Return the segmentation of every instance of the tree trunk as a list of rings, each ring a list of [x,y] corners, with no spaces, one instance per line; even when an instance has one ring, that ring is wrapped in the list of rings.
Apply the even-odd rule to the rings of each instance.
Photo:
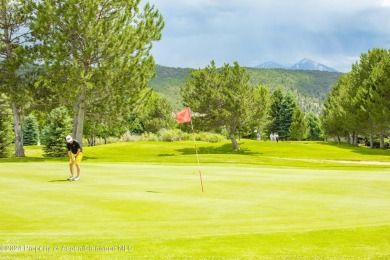
[[[240,148],[236,140],[234,133],[232,134],[230,134],[230,138],[232,142],[233,148],[233,150],[240,150]]]
[[[25,157],[23,145],[23,141],[22,124],[19,106],[14,102],[12,104],[13,118],[14,124],[15,144],[15,156],[18,157]]]
[[[384,149],[384,136],[381,132],[380,137],[380,148],[383,149]]]
[[[82,146],[83,131],[84,113],[85,113],[84,108],[84,104],[81,102],[79,102],[75,104],[74,110],[73,129],[72,134],[74,139],[78,140]]]
[[[353,144],[356,146],[358,146],[358,135],[354,130],[353,135]]]
[[[373,136],[374,135],[370,134],[370,147],[373,148],[374,148],[374,141]]]

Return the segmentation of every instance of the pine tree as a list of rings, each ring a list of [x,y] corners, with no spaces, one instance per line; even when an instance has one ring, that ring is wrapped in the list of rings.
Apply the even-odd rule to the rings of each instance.
[[[25,118],[23,124],[23,145],[37,145],[37,144],[39,137],[39,129],[37,120],[35,116],[31,114],[26,117]]]
[[[63,104],[69,104],[73,118],[72,136],[82,142],[84,120],[88,121],[88,117],[95,115],[104,115],[118,121],[128,118],[130,114],[129,107],[138,100],[139,93],[146,88],[149,81],[154,75],[155,62],[151,53],[152,43],[161,39],[161,34],[164,24],[162,16],[154,6],[147,3],[140,9],[140,0],[131,1],[123,0],[65,0],[59,1],[44,0],[40,1],[31,1],[34,5],[34,22],[32,28],[34,35],[41,44],[40,52],[45,71],[45,83],[49,86],[56,85],[52,89]]]
[[[268,130],[270,134],[272,133],[276,133],[281,132],[281,125],[279,113],[280,113],[281,105],[284,98],[284,96],[281,89],[278,89],[272,94],[271,99],[271,103],[269,115],[271,122],[269,125]]]
[[[308,128],[308,139],[311,140],[322,140],[323,138],[323,132],[320,119],[319,118],[316,114],[312,113],[310,113],[306,116],[306,120]]]
[[[52,110],[47,120],[47,123],[44,130],[44,136],[43,140],[44,144],[43,151],[44,149],[44,156],[49,157],[59,157],[64,156],[67,154],[65,137],[71,133],[72,129],[72,119],[69,117],[67,109],[63,107],[61,107]]]
[[[296,101],[291,93],[288,93],[284,98],[281,104],[278,117],[278,120],[281,125],[278,134],[279,134],[279,138],[282,139],[286,140],[290,138],[290,127],[292,123],[293,119],[293,115],[295,110],[297,107]]]

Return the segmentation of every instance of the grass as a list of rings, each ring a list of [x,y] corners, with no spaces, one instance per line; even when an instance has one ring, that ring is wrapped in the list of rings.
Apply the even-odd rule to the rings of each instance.
[[[390,190],[389,165],[361,164],[345,162],[338,163],[323,161],[330,160],[389,162],[386,151],[335,145],[324,143],[283,143],[242,141],[242,150],[237,153],[231,152],[228,143],[216,144],[198,143],[205,191],[201,191],[198,169],[191,142],[160,143],[156,142],[132,143],[121,143],[104,146],[85,148],[85,159],[82,165],[82,180],[78,182],[63,181],[68,175],[66,159],[48,161],[42,158],[37,147],[25,152],[36,157],[30,157],[21,162],[16,159],[0,161],[0,258],[41,259],[63,258],[172,259],[182,258],[235,259],[388,259],[390,255]]]

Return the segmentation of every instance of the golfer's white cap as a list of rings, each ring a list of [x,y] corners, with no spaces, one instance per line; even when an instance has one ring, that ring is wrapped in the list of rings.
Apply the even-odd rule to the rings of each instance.
[[[66,137],[66,141],[69,143],[73,140],[71,136],[69,135],[67,136]]]

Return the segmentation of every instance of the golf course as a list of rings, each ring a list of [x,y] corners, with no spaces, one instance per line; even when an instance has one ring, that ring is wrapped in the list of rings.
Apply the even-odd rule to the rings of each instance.
[[[26,157],[0,159],[0,259],[390,259],[390,151],[330,142],[282,142],[258,141],[241,139],[240,143],[241,151],[232,151],[230,141],[216,143],[198,142],[199,165],[192,141],[163,142],[138,142],[116,143],[84,148],[80,181],[67,181],[69,170],[67,158],[46,158],[42,156],[42,148],[38,146],[25,147]]]

